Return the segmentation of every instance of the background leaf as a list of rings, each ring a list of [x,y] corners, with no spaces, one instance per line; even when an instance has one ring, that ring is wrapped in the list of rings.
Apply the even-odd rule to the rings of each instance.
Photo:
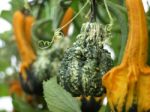
[[[11,0],[10,3],[12,7],[12,10],[15,11],[19,9],[23,9],[22,8],[24,5],[24,0]]]
[[[24,112],[25,109],[27,112],[34,112],[34,109],[30,107],[30,105],[21,100],[18,96],[15,95],[11,98],[13,98],[12,102],[16,112]]]
[[[8,92],[9,88],[8,90],[8,85],[3,82],[4,83],[0,83],[0,96],[8,96],[9,94],[9,90]]]
[[[128,24],[127,17],[126,13],[119,11],[122,9],[120,9],[119,5],[114,4],[114,3],[109,1],[108,4],[109,7],[111,11],[115,16],[116,17],[118,22],[119,22],[121,33],[121,47],[120,52],[118,56],[118,63],[116,64],[119,64],[121,62],[123,55],[126,44],[128,33],[128,26],[127,22]],[[120,10],[118,10],[119,8]]]
[[[2,11],[0,16],[4,19],[11,23],[12,23],[12,12],[4,10],[5,11]]]
[[[12,97],[12,101],[15,111],[16,112],[26,112],[24,111],[31,112],[48,112],[48,110],[43,110],[36,107],[36,108],[33,107],[29,104],[16,95],[13,95]]]

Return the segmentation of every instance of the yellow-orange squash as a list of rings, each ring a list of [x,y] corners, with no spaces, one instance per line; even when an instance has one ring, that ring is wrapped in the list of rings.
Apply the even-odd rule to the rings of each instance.
[[[61,22],[60,27],[62,27],[67,24],[69,24],[67,26],[62,29],[62,31],[64,34],[66,36],[68,32],[69,26],[70,24],[67,23],[72,19],[74,11],[70,6],[65,13]]]
[[[24,19],[26,20],[24,20],[25,22],[24,21],[25,27],[24,25],[25,29],[24,27],[25,33],[25,38],[30,46],[32,46],[31,40],[32,40],[31,36],[32,38],[31,34],[32,30],[32,26],[35,20],[35,18],[34,17],[30,15],[26,15]]]
[[[15,37],[17,44],[18,48],[21,58],[22,62],[21,67],[21,73],[24,73],[26,68],[28,68],[36,58],[36,55],[31,46],[31,26],[33,22],[33,19],[30,17],[25,18],[25,15],[20,11],[16,11],[14,14],[13,21],[13,25]]]
[[[147,27],[146,22],[146,17],[142,3],[142,0],[126,0],[126,3],[129,21],[129,30],[128,39],[123,59],[122,58],[122,63],[116,67],[115,67],[108,72],[104,75],[103,80],[103,85],[106,87],[108,100],[111,108],[113,112],[117,109],[117,112],[122,112],[124,107],[127,112],[134,106],[136,106],[136,111],[141,112],[147,112],[150,108],[150,68],[147,64],[146,66],[147,60],[148,39]]]

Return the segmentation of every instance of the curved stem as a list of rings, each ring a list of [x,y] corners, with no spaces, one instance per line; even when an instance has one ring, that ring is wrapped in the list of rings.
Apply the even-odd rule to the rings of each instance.
[[[91,0],[91,15],[90,22],[95,22],[96,20],[96,0]]]
[[[104,0],[104,4],[109,17],[110,21],[110,26],[114,25],[113,24],[113,19],[108,8],[106,0]]]

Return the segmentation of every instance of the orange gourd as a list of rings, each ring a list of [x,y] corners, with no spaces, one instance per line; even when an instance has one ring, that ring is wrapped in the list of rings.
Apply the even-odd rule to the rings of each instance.
[[[65,13],[62,20],[60,24],[60,27],[62,27],[66,24],[72,19],[74,11],[70,6]],[[66,36],[68,32],[69,26],[70,24],[67,25],[67,26],[62,29],[63,34]]]
[[[21,57],[22,65],[21,63],[21,68],[20,72],[23,74],[25,73],[25,69],[27,69],[32,63],[36,58],[36,55],[32,48],[30,44],[31,35],[30,31],[31,33],[31,25],[27,26],[28,28],[28,29],[24,26],[26,25],[25,22],[25,16],[21,11],[17,11],[14,13],[13,22],[13,27],[14,31],[15,39],[17,43],[18,49]]]
[[[147,63],[148,43],[148,35],[146,21],[146,17],[142,3],[142,0],[126,0],[126,3],[129,21],[129,30],[128,39],[123,59],[122,60],[121,64],[116,67],[115,67],[105,74],[103,78],[103,85],[106,87],[108,100],[111,108],[113,112],[117,109],[117,112],[122,112],[123,106],[127,112],[131,109],[133,105],[137,105],[137,111],[140,112],[145,112],[149,110],[150,110],[150,67],[145,63]]]
[[[31,40],[32,35],[31,37],[32,30],[32,26],[34,21],[35,20],[33,16],[29,15],[26,15],[24,19],[26,20],[24,20],[25,22],[25,30],[24,28],[25,32],[25,37],[27,41],[28,44],[29,42],[29,45],[32,45]]]

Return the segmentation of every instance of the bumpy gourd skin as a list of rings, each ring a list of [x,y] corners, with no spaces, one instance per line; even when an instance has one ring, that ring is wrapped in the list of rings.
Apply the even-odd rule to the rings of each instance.
[[[70,47],[71,43],[70,39],[66,37],[67,38],[62,37],[58,39],[59,38],[55,37],[55,40],[51,47],[52,48],[48,48],[50,49],[40,51],[38,54],[37,60],[33,63],[32,68],[32,69],[34,72],[38,80],[44,81],[42,80],[47,78],[45,77],[49,77],[56,76],[57,71],[60,65],[59,63],[60,63],[63,58],[63,55],[66,49]]]
[[[105,74],[112,66],[113,64],[110,54],[107,50],[103,49],[103,43],[105,39],[109,36],[105,26],[100,25],[102,24],[92,23],[84,23],[82,27],[81,32],[77,37],[77,41],[74,43],[72,47],[67,50],[61,63],[61,64],[58,75],[58,83],[64,88],[75,96],[84,95],[101,96],[104,91],[104,89],[101,84],[100,80],[104,73]]]

